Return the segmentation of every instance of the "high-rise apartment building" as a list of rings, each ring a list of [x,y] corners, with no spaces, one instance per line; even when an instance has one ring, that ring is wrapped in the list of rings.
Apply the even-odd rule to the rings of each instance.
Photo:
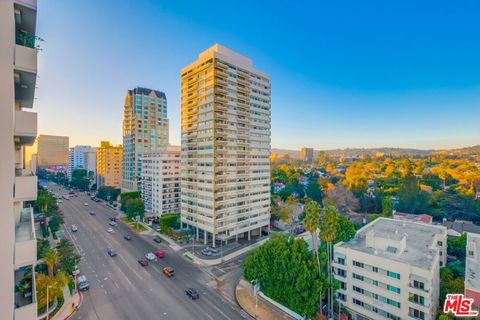
[[[302,149],[301,147],[300,154],[301,160],[306,163],[312,163],[313,161],[313,148],[311,148],[303,147]]]
[[[480,234],[471,233],[467,233],[466,257],[465,280],[465,296],[474,300],[473,305],[474,308],[480,311]]]
[[[71,180],[72,176],[72,172],[76,169],[86,169],[85,164],[85,153],[88,152],[94,151],[94,147],[87,145],[78,145],[69,149],[69,161],[67,171],[67,175],[69,180]]]
[[[37,155],[38,167],[49,168],[61,170],[63,169],[66,170],[68,166],[69,162],[69,137],[65,136],[39,135],[37,142]]]
[[[216,241],[261,234],[262,229],[268,229],[270,218],[270,165],[269,161],[271,121],[270,81],[267,75],[255,69],[250,59],[220,45],[216,44],[200,54],[199,59],[181,70],[181,156],[182,160],[181,173],[181,222],[196,229],[196,238],[203,236],[204,242],[210,241],[215,247]]]
[[[93,172],[93,176],[95,179],[96,175],[96,148],[93,147],[90,151],[88,151],[84,152],[84,167],[89,175]]]
[[[167,146],[161,147],[158,151],[145,153],[142,158],[142,168],[141,175],[142,179],[141,188],[141,196],[145,206],[146,215],[154,215],[159,216],[163,214],[180,214],[180,146]]]
[[[100,146],[96,150],[96,166],[97,188],[104,186],[111,186],[117,188],[121,188],[122,178],[122,169],[123,149],[121,145],[115,146],[111,145],[109,141],[101,141]]]
[[[428,320],[435,319],[438,306],[440,281],[439,269],[446,264],[447,229],[442,226],[383,218],[379,218],[358,230],[355,237],[348,242],[335,244],[334,249],[334,268],[335,278],[339,281],[340,287],[337,292],[337,301],[353,315],[353,319],[391,319],[395,320],[412,319]]]
[[[169,123],[167,116],[167,102],[166,95],[162,92],[155,90],[138,87],[128,91],[125,97],[123,127],[123,153],[122,190],[131,191],[138,190],[141,180],[140,176],[141,172],[141,161],[143,154],[157,150],[159,147],[168,145]]]
[[[33,209],[24,202],[37,199],[37,178],[27,167],[24,157],[24,147],[34,143],[37,133],[37,114],[29,111],[33,106],[37,69],[36,27],[37,5],[35,0],[1,0],[0,5],[0,144],[1,148],[0,161],[0,219],[2,226],[0,237],[0,319],[32,320],[37,318],[37,305],[35,285],[35,272],[31,272],[35,267],[37,256],[36,234],[34,226]],[[21,283],[25,292],[18,292],[15,287]]]

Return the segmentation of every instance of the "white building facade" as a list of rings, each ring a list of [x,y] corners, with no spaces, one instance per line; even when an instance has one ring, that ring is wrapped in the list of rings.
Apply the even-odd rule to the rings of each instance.
[[[181,187],[182,191],[181,222],[195,229],[197,239],[203,237],[205,243],[211,241],[212,246],[216,246],[216,240],[227,240],[232,238],[257,236],[268,229],[270,218],[270,170],[271,92],[269,76],[253,68],[252,60],[220,45],[216,44],[199,55],[197,60],[181,70],[181,100],[182,158]]]
[[[474,308],[480,311],[480,234],[472,233],[467,233],[466,258],[465,281],[465,295],[469,298],[474,299],[473,306]]]
[[[95,151],[95,150],[96,149],[91,146],[87,145],[78,145],[69,149],[69,164],[67,170],[67,174],[69,181],[72,179],[72,172],[76,169],[86,169],[85,157],[85,153]],[[88,175],[88,170],[87,173]]]
[[[447,231],[445,227],[384,218],[379,218],[357,231],[356,236],[348,242],[336,244],[334,248],[334,271],[335,277],[340,283],[340,287],[337,291],[337,300],[353,315],[353,319],[391,319],[395,320],[412,319],[428,320],[435,319],[438,305],[440,280],[439,269],[446,264]]]
[[[180,212],[180,155],[180,146],[168,146],[162,147],[157,151],[153,152],[145,153],[142,158],[142,166],[141,176],[142,180],[141,187],[142,185],[141,195],[144,202],[146,215],[151,215],[160,216],[163,214],[179,214]]]
[[[37,305],[34,270],[37,259],[37,250],[33,211],[25,202],[35,200],[37,196],[37,178],[26,163],[24,148],[33,144],[37,135],[37,114],[31,111],[33,105],[37,75],[37,43],[36,30],[37,4],[35,0],[1,0],[0,5],[0,143],[1,148],[0,161],[0,219],[2,226],[0,237],[0,319],[32,320],[37,319]],[[16,285],[21,285],[24,291],[18,292]]]

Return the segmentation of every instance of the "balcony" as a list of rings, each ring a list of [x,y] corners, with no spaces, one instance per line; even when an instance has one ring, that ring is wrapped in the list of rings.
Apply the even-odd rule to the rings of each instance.
[[[21,266],[30,265],[35,263],[37,255],[36,254],[37,248],[35,231],[33,213],[33,208],[29,207],[30,208],[23,208],[21,212],[19,221],[16,223],[15,230],[15,244],[14,263],[17,267]]]
[[[34,93],[35,89],[36,78],[36,74],[31,72],[27,72],[24,70],[15,70],[14,76],[15,88],[15,102],[19,103],[21,108],[32,108],[33,106]]]
[[[31,201],[37,199],[37,176],[33,175],[31,171],[21,169],[16,171],[16,175],[15,180],[13,192],[14,192],[14,201]]]
[[[22,145],[32,145],[37,135],[37,113],[29,112],[19,110],[15,110],[15,123],[14,134],[16,138],[16,142]]]
[[[37,73],[37,49],[31,46],[34,45],[34,40],[29,40],[28,36],[26,35],[21,37],[17,36],[17,44],[15,45],[14,64],[14,69],[33,73]]]
[[[32,266],[23,267],[15,271],[15,304],[14,319],[18,320],[35,319],[37,318],[37,304],[35,290],[35,272],[31,273]]]
[[[37,0],[15,0],[15,3],[29,8],[35,10],[36,10],[37,6]]]

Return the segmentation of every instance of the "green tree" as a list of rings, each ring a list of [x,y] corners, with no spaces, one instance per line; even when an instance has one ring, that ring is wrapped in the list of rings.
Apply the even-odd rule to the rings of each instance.
[[[138,198],[133,198],[135,199],[128,199],[125,206],[126,206],[126,212],[128,217],[133,220],[137,215],[141,218],[145,217],[144,216],[144,204],[142,200]]]
[[[56,249],[51,248],[47,250],[46,250],[43,258],[43,262],[47,265],[48,273],[48,277],[53,277],[58,260],[58,254]]]
[[[127,204],[128,200],[132,199],[136,199],[140,198],[140,192],[136,191],[131,191],[133,192],[125,192],[120,194],[120,201],[121,207],[120,207],[123,212],[127,212]]]
[[[57,249],[58,259],[58,268],[63,271],[67,274],[72,274],[78,264],[80,260],[80,256],[76,253],[73,244],[69,241],[63,238],[58,245],[56,249]]]
[[[180,223],[180,216],[177,214],[165,214],[160,216],[160,222],[159,220],[161,230],[163,234],[164,233],[167,234],[170,229],[175,229],[179,227]]]
[[[306,190],[306,196],[311,199],[317,202],[318,203],[322,203],[323,197],[322,193],[321,188],[317,180],[310,180]]]
[[[382,212],[382,216],[385,217],[391,217],[392,215],[393,209],[393,205],[392,200],[390,196],[386,196],[381,199]]]
[[[71,184],[72,186],[77,188],[82,191],[86,191],[89,190],[90,182],[90,180],[87,174],[87,170],[85,169],[75,169],[72,171],[72,175]]]
[[[50,245],[48,240],[44,239],[37,239],[37,260],[39,260],[43,258],[48,249],[50,249]]]
[[[117,188],[115,188],[111,186],[103,186],[98,189],[96,196],[97,197],[106,201],[115,201],[118,197],[120,193],[121,190]]]
[[[63,272],[59,272],[54,276],[48,276],[44,274],[38,274],[36,278],[36,285],[37,305],[39,309],[45,308],[47,304],[47,287],[49,287],[49,297],[48,301],[51,306],[55,299],[63,296],[63,291],[68,282],[68,277]]]
[[[302,239],[296,239],[283,235],[279,236],[269,240],[255,250],[248,254],[244,261],[244,275],[247,280],[251,282],[255,282],[260,284],[262,292],[271,298],[288,307],[300,314],[310,317],[316,314],[318,303],[318,298],[323,290],[325,283],[324,277],[321,277],[317,271],[315,258],[312,252],[308,250],[306,242]]]
[[[418,185],[417,180],[413,175],[409,174],[403,178],[402,182],[399,188],[398,195],[399,199],[398,210],[402,212],[411,213],[416,214],[429,212],[428,207],[428,197],[426,193],[421,191]]]

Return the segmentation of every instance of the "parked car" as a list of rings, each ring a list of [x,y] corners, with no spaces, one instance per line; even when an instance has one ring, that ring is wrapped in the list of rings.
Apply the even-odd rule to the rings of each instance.
[[[114,230],[112,228],[108,228],[107,231],[109,233],[114,233]]]
[[[130,235],[126,235],[123,237],[127,240],[131,240],[132,239]]]
[[[117,226],[118,225],[117,222],[113,221],[109,221],[109,225],[113,226]]]
[[[107,250],[107,252],[110,257],[114,257],[117,256],[117,252],[113,249],[111,249],[111,248]]]
[[[170,267],[164,267],[162,270],[165,275],[169,277],[173,277],[174,275],[174,269]]]
[[[95,212],[94,211],[90,211],[90,215],[93,215],[91,216],[95,215]]]
[[[215,249],[209,246],[206,246],[205,249],[212,252],[213,253],[217,253],[219,252]]]
[[[164,252],[160,250],[158,250],[155,252],[155,256],[158,258],[164,258],[165,256]]]
[[[88,206],[88,203],[86,202],[85,201],[84,206]]]
[[[97,202],[101,202],[101,200],[97,198],[96,197],[94,201]]]
[[[78,266],[77,265],[74,271],[73,270],[73,275],[79,275],[80,274],[80,270]]]
[[[187,288],[185,291],[186,295],[190,297],[193,301],[194,300],[199,298],[199,294],[198,293],[195,289],[191,288]]]
[[[77,232],[78,231],[78,227],[74,224],[72,225],[71,226],[71,231],[73,232]]]
[[[157,232],[160,232],[161,231],[160,227],[156,227],[153,229]]]
[[[63,201],[62,200],[58,200],[57,203],[63,203]]]
[[[149,252],[145,254],[146,259],[150,261],[154,261],[157,260],[156,255],[151,252]]]
[[[201,254],[206,256],[210,256],[212,255],[212,251],[211,251],[206,248],[205,248],[201,250]]]
[[[109,220],[112,221],[116,222],[116,217],[109,217]]]
[[[88,280],[87,279],[85,275],[80,275],[77,280],[77,286],[80,291],[84,291],[88,290],[90,285]]]
[[[162,241],[160,237],[156,236],[155,236],[153,240],[153,241],[157,243],[161,243],[161,241]]]
[[[141,266],[145,267],[148,266],[148,260],[144,258],[142,258],[138,260],[138,262]]]

